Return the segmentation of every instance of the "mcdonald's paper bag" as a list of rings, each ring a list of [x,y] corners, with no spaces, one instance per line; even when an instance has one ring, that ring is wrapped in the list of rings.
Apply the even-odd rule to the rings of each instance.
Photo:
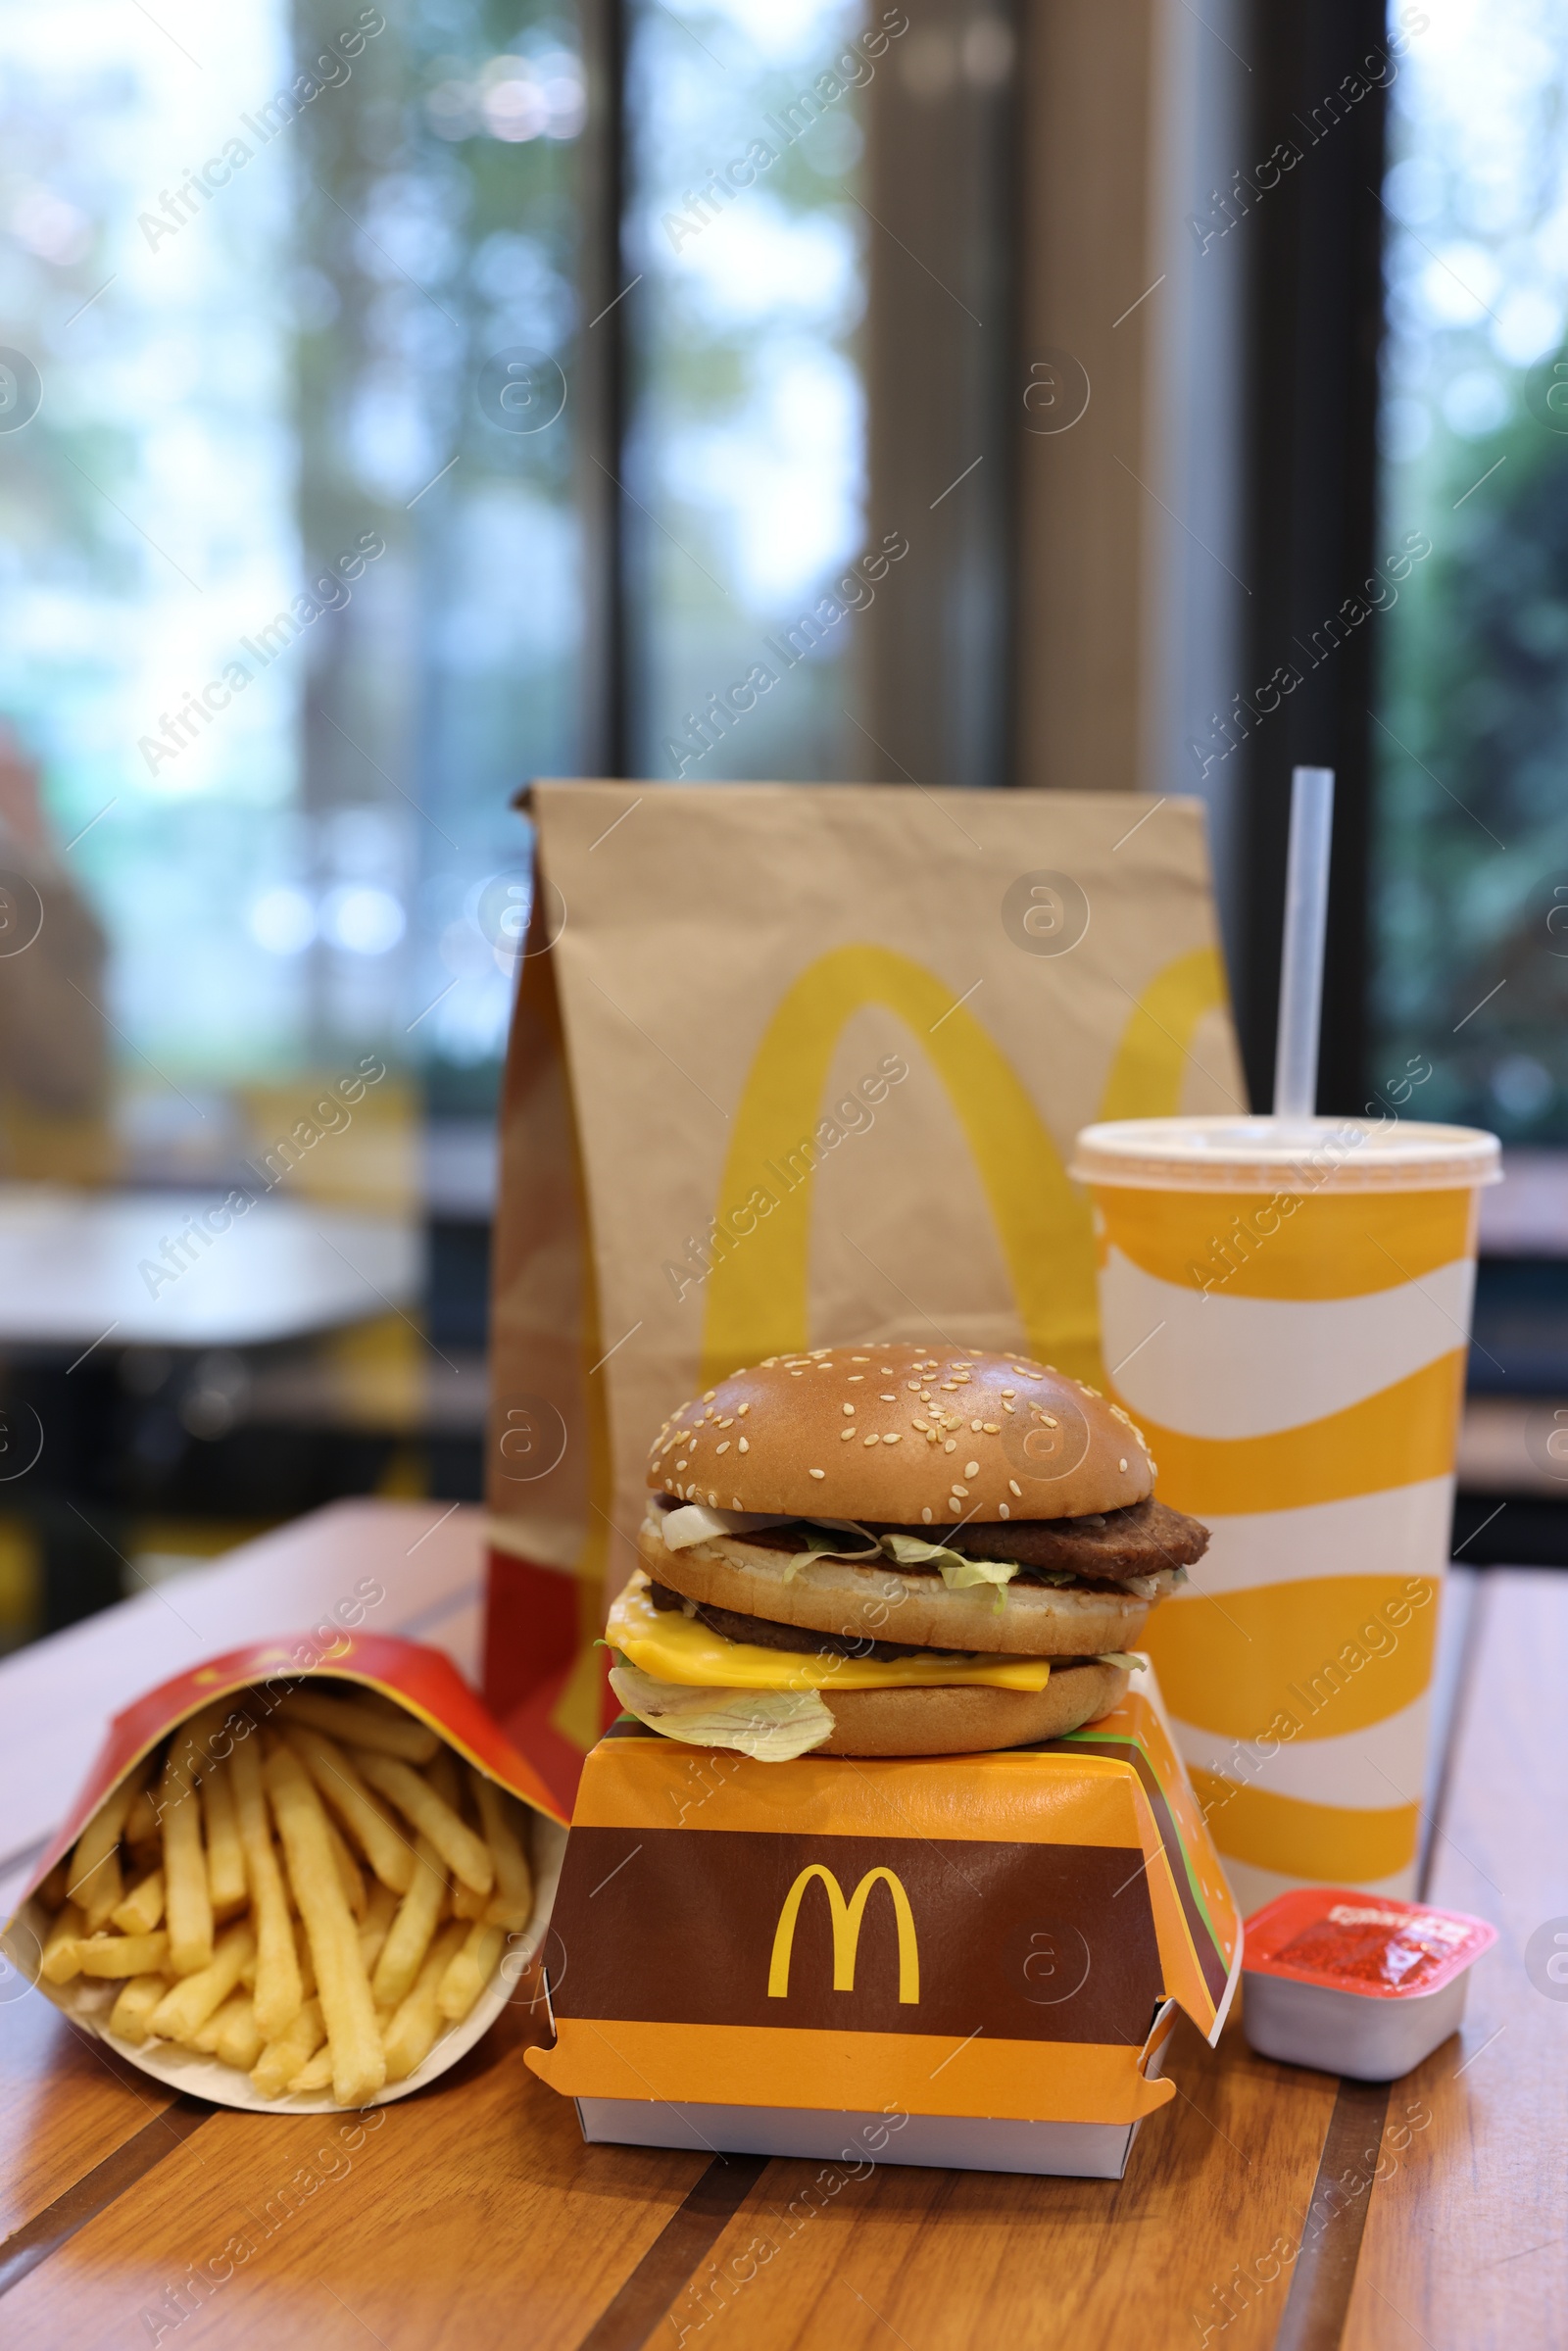
[[[1216,2040],[1241,1968],[1241,1922],[1144,1669],[1119,1708],[1085,1730],[1036,1747],[971,1757],[858,1762],[808,1756],[779,1767],[727,1751],[693,1753],[623,1720],[590,1754],[584,1772],[543,1963],[556,2042],[525,2060],[555,2088],[577,2099],[589,2138],[1119,2177],[1136,2124],[1175,2094],[1159,2070],[1176,2007]]]
[[[670,1408],[739,1365],[807,1345],[895,1340],[1026,1350],[1094,1381],[1100,1365],[1090,1205],[1064,1172],[1074,1134],[1089,1119],[1246,1106],[1215,933],[1200,804],[1091,793],[937,793],[918,788],[551,783],[531,787],[534,873],[503,1104],[502,1191],[493,1277],[490,1572],[484,1682],[489,1702],[564,1804],[609,1716],[600,1636],[608,1603],[633,1567],[647,1445]]]

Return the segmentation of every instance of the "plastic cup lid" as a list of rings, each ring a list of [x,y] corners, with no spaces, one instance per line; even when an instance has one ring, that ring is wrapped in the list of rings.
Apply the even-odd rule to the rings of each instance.
[[[1315,1117],[1311,1119],[1213,1115],[1127,1120],[1091,1125],[1078,1133],[1070,1174],[1083,1183],[1158,1190],[1313,1193],[1320,1191],[1404,1191],[1463,1189],[1501,1181],[1500,1148],[1496,1137],[1480,1129],[1396,1119]]]
[[[1496,1931],[1485,1920],[1351,1888],[1310,1887],[1286,1891],[1246,1921],[1244,1970],[1388,2001],[1425,1995],[1441,1990],[1496,1940]]]

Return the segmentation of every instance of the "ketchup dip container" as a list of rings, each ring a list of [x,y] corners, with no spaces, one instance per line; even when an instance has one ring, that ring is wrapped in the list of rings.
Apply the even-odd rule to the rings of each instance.
[[[1482,1919],[1351,1889],[1307,1887],[1283,1892],[1245,1922],[1243,2025],[1249,2043],[1266,2057],[1365,2081],[1392,2081],[1410,2071],[1461,2024],[1472,1963],[1496,1941],[1496,1931]]]

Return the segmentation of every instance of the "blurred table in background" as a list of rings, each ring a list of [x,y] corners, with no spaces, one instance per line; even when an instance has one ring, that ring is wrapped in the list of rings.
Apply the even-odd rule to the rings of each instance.
[[[422,1331],[425,1233],[411,1217],[373,1214],[314,1200],[206,1191],[88,1190],[0,1185],[0,1356],[6,1375],[0,1448],[0,1504],[11,1543],[0,1555],[0,1585],[10,1569],[12,1633],[59,1628],[118,1599],[143,1576],[136,1553],[171,1559],[229,1545],[239,1535],[339,1493],[383,1483],[401,1430],[419,1426],[425,1364],[436,1362]],[[445,1359],[442,1382],[472,1394],[458,1365]],[[354,1427],[353,1398],[365,1399],[371,1434]]]

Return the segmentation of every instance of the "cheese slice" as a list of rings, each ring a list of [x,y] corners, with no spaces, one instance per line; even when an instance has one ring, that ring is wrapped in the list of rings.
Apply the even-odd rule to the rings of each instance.
[[[730,1641],[678,1610],[657,1610],[649,1594],[649,1579],[640,1569],[613,1604],[607,1624],[606,1641],[654,1681],[690,1687],[762,1690],[863,1690],[973,1685],[1038,1692],[1047,1686],[1052,1669],[1050,1659],[997,1654],[948,1655],[938,1652],[888,1660],[810,1655]]]

